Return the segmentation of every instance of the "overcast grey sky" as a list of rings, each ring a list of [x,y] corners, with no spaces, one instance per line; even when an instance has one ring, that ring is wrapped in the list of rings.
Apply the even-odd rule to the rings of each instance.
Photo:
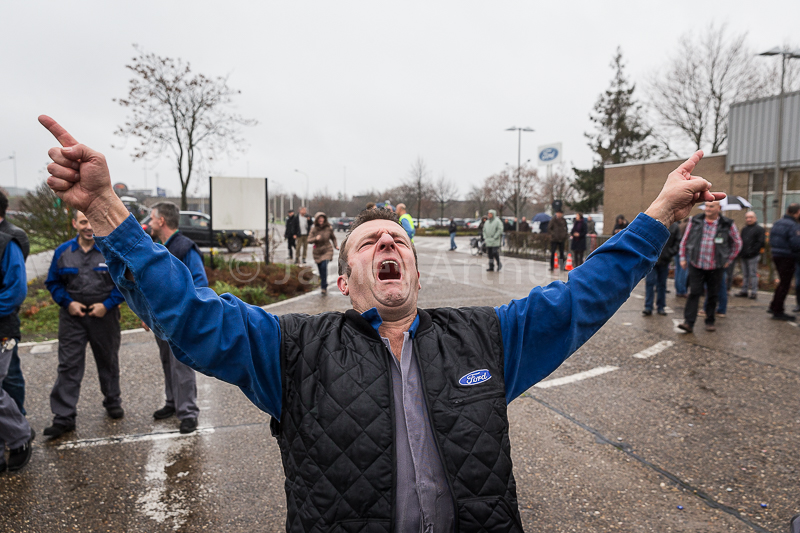
[[[129,151],[110,148],[121,141],[111,134],[125,119],[125,110],[111,99],[126,96],[129,73],[123,66],[134,56],[133,42],[158,55],[183,58],[205,75],[230,75],[229,84],[243,92],[236,100],[237,112],[260,123],[243,131],[250,147],[236,159],[215,161],[213,169],[216,175],[269,177],[276,186],[301,193],[306,181],[294,168],[309,174],[311,192],[326,188],[332,195],[344,188],[345,166],[347,195],[399,184],[418,155],[424,159],[435,178],[442,174],[458,183],[461,193],[517,159],[517,133],[503,131],[510,126],[530,126],[537,131],[523,135],[522,160],[534,158],[537,145],[562,141],[564,157],[578,167],[588,167],[593,159],[582,133],[591,129],[588,113],[611,79],[610,62],[617,46],[623,49],[629,77],[643,88],[646,75],[665,64],[685,30],[701,32],[711,23],[727,23],[732,33],[749,31],[748,43],[760,52],[798,37],[800,4],[797,0],[632,2],[609,1],[551,2],[492,1],[316,2],[104,1],[52,2],[8,0],[0,5],[0,70],[2,77],[0,144],[0,186],[13,186],[13,161],[5,159],[16,151],[19,187],[33,188],[46,177],[47,149],[55,143],[35,119],[40,114],[50,114],[82,142],[106,153],[113,179],[134,188],[145,187],[145,164],[131,162]],[[160,186],[177,193],[180,184],[170,160],[147,163],[147,187],[154,188],[158,173]]]

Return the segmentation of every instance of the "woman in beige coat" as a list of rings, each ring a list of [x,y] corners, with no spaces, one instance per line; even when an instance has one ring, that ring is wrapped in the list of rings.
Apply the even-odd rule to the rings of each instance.
[[[333,249],[338,250],[338,246],[334,231],[328,220],[324,212],[317,212],[314,216],[314,223],[310,231],[308,238],[309,244],[313,244],[313,258],[318,267],[319,271],[321,291],[323,295],[327,293],[327,270],[328,262],[332,260],[333,256]]]

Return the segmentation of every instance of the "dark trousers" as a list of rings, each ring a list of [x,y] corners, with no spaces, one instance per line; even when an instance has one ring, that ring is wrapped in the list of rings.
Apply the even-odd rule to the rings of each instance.
[[[121,337],[119,323],[120,313],[119,308],[115,307],[107,312],[103,318],[71,316],[64,308],[59,310],[59,331],[58,364],[57,379],[50,395],[51,410],[54,415],[54,423],[65,425],[74,425],[76,416],[81,384],[85,369],[86,346],[88,341],[92,349],[98,372],[101,391],[104,397],[103,406],[107,408],[121,406],[118,355]]]
[[[25,381],[22,372],[20,359],[18,353],[18,347],[15,346],[12,352],[7,375],[2,382],[2,388],[14,401],[23,416],[27,414],[24,408],[25,392]]]
[[[296,246],[295,237],[291,236],[287,238],[288,258],[291,259],[293,258],[293,250]]]
[[[706,270],[698,269],[689,263],[688,268],[689,294],[684,311],[684,318],[687,323],[691,325],[695,323],[697,316],[700,298],[704,292],[704,284],[707,288],[706,301],[708,305],[705,322],[706,324],[713,325],[715,321],[715,315],[717,307],[720,284],[723,274],[725,268],[720,268],[712,270]]]
[[[165,379],[165,406],[175,408],[177,419],[181,420],[198,417],[199,411],[197,404],[196,373],[193,369],[176,359],[167,341],[154,337],[159,348],[159,352]]]
[[[319,272],[320,280],[320,289],[326,290],[328,285],[327,278],[328,277],[327,270],[328,265],[329,261],[328,260],[324,260],[318,263],[317,262]]]
[[[583,264],[584,260],[584,253],[586,253],[582,250],[574,250],[573,253],[573,267],[577,267]]]
[[[565,265],[564,248],[564,241],[559,242],[553,241],[552,240],[551,245],[550,269],[554,269],[554,259],[557,248],[559,251],[559,264],[561,269],[564,269]]]
[[[492,270],[494,269],[494,261],[497,260],[497,267],[500,271],[501,265],[499,251],[500,247],[487,247],[487,252],[489,260],[489,269]]]
[[[666,289],[669,267],[669,263],[662,264],[657,263],[646,277],[646,283],[645,310],[649,311],[653,311],[654,295],[655,292],[655,303],[658,311],[663,311],[666,304]]]
[[[791,257],[773,257],[773,261],[779,276],[780,281],[778,286],[775,291],[770,307],[774,314],[784,314],[784,303],[790,289],[791,283],[795,270],[795,259]]]

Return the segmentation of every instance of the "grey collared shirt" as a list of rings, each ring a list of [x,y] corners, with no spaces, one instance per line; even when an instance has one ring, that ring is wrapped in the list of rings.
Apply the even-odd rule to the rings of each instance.
[[[392,374],[395,423],[395,449],[397,466],[396,489],[396,533],[427,533],[452,532],[454,523],[454,506],[446,476],[437,449],[427,410],[418,362],[413,352],[413,343],[409,332],[405,332],[400,361],[393,356]],[[381,337],[388,350],[392,353],[389,339]]]

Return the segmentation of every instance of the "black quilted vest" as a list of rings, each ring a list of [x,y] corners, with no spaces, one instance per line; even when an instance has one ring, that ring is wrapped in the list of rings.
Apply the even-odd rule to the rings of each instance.
[[[20,339],[21,335],[20,330],[20,322],[17,309],[9,315],[0,318],[0,339],[5,338],[13,338]],[[19,243],[16,238],[8,234],[0,232],[0,262],[2,262],[8,243],[12,241]],[[3,286],[3,277],[0,273],[0,286]]]
[[[190,249],[194,249],[200,256],[202,259],[202,254],[194,241],[179,232],[175,232],[168,241],[166,247],[171,254],[183,262]]]
[[[286,478],[287,532],[393,532],[395,474],[393,396],[389,352],[372,326],[354,309],[343,314],[287,315],[280,318],[282,343],[281,354],[283,396],[281,420],[272,422],[273,433],[279,441]],[[499,321],[493,308],[478,308],[419,310],[420,323],[413,343],[422,378],[430,420],[454,499],[456,532],[522,532],[512,469],[504,384],[502,339]],[[461,385],[470,381],[466,376],[476,370],[487,371],[492,378],[473,385]]]

